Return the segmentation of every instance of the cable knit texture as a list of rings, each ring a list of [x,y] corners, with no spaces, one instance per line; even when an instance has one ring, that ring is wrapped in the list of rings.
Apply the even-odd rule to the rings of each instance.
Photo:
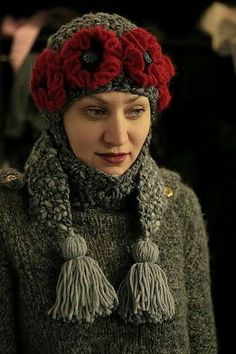
[[[53,354],[58,353],[67,354],[74,353],[95,354],[99,353],[136,354],[156,353],[161,354],[209,354],[216,353],[216,342],[210,290],[207,237],[199,203],[193,191],[181,183],[175,173],[160,168],[160,175],[165,185],[173,190],[173,196],[164,195],[168,200],[168,207],[164,213],[156,240],[160,248],[159,262],[166,272],[175,301],[176,313],[173,319],[159,324],[125,324],[115,312],[107,317],[99,318],[92,324],[68,323],[51,319],[44,310],[50,307],[55,291],[59,268],[63,261],[60,248],[61,235],[31,218],[28,212],[29,197],[24,185],[24,178],[13,170],[1,170],[0,201],[0,223],[1,227],[0,250],[0,314],[1,318],[0,333],[0,353],[44,353]],[[72,216],[73,224],[84,238],[90,251],[89,255],[98,260],[107,277],[116,290],[132,264],[131,246],[138,236],[140,225],[131,200],[125,207],[119,210],[108,210],[96,207],[89,207],[83,210],[72,206]]]

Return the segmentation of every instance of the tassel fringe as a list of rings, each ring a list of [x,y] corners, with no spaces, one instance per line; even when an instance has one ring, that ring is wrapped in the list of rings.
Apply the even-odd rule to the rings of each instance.
[[[137,263],[132,266],[126,277],[122,282],[118,290],[118,296],[120,303],[118,312],[125,321],[139,323],[152,322],[157,323],[173,317],[175,310],[174,301],[167,282],[167,278],[164,272],[158,264],[146,262]]]
[[[73,229],[70,229],[70,236],[66,239],[62,249],[64,257],[67,261],[63,265],[58,280],[56,290],[56,301],[52,308],[48,311],[49,316],[51,314],[54,319],[62,319],[65,321],[80,321],[85,320],[91,324],[98,315],[103,316],[110,315],[113,309],[117,307],[118,303],[118,298],[114,289],[107,279],[96,261],[92,258],[85,255],[87,251],[87,246],[84,238],[74,233]]]
[[[52,314],[53,319],[62,319],[65,321],[76,321],[81,322],[83,319],[90,323],[92,323],[98,315],[103,316],[110,315],[113,309],[117,307],[118,303],[118,299],[114,289],[108,281],[95,260],[89,257],[83,257],[65,262],[61,270],[57,285],[56,291],[57,295],[55,304],[48,312],[48,314]]]

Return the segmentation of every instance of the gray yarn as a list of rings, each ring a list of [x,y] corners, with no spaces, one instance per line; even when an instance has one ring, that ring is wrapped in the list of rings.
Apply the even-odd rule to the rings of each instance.
[[[65,271],[60,273],[56,289],[58,294],[55,305],[48,311],[48,314],[52,314],[53,319],[62,319],[66,321],[75,321],[82,322],[84,319],[91,324],[98,315],[110,315],[114,307],[113,288],[107,280],[95,260],[90,257],[86,257],[82,261],[82,257],[77,257],[75,264],[71,259],[63,265]],[[119,302],[117,296],[115,299],[115,308]],[[93,273],[90,272],[90,264],[93,264]],[[66,277],[68,281],[63,281],[62,277]],[[65,299],[62,303],[58,300],[61,298]],[[99,286],[102,282],[106,285],[102,287]],[[68,283],[71,284],[72,288],[67,286]],[[70,298],[70,301],[66,302],[66,298]],[[80,284],[84,284],[85,286],[81,288]],[[78,267],[80,272],[75,272]],[[92,286],[94,282],[96,286]]]
[[[168,204],[163,192],[164,188],[164,184],[160,176],[159,170],[154,161],[150,156],[146,155],[142,162],[140,173],[137,198],[140,224],[143,232],[143,241],[137,241],[132,248],[132,254],[134,259],[137,263],[132,266],[126,277],[121,283],[117,292],[120,303],[118,311],[124,320],[140,324],[140,323],[151,322],[157,323],[172,318],[175,312],[175,307],[174,300],[168,286],[167,278],[165,273],[158,264],[159,252],[158,246],[151,241],[158,233],[163,215],[167,208]]]
[[[1,312],[2,324],[0,346],[4,353],[18,351],[44,353],[98,353],[177,353],[216,353],[215,336],[207,264],[207,241],[198,202],[194,193],[180,183],[179,178],[169,171],[157,168],[147,152],[151,131],[138,159],[125,176],[114,179],[90,168],[77,161],[72,171],[74,160],[67,154],[70,149],[61,124],[63,110],[72,102],[88,92],[83,91],[67,92],[69,99],[61,111],[54,114],[45,113],[47,120],[47,132],[40,138],[26,166],[27,187],[30,193],[30,208],[35,217],[30,218],[27,211],[28,195],[23,188],[25,178],[10,170],[0,173],[2,206],[1,216],[1,269],[2,279],[0,289],[3,301]],[[153,120],[156,115],[156,98],[158,94],[154,88],[141,89],[132,84],[131,80],[122,75],[106,86],[99,88],[98,92],[117,90],[128,92],[139,92],[149,98]],[[82,26],[98,24],[115,29],[120,36],[130,25],[128,21],[121,22],[113,15],[98,14],[84,16]],[[54,283],[61,257],[58,253],[58,243],[65,261],[58,281],[56,302],[49,312],[53,318],[79,323],[60,323],[45,315],[52,302]],[[67,35],[77,30],[80,20],[75,20],[73,26],[65,26],[51,42],[55,49],[60,47]],[[20,308],[18,321],[21,327],[20,342],[15,337],[15,278],[16,273],[18,287],[17,302]],[[155,322],[141,327],[121,323],[115,313],[107,318],[100,318],[93,326],[89,325],[98,316],[107,316],[117,308],[119,302],[118,312],[124,320],[136,323]],[[131,260],[128,254],[133,241],[132,253],[135,263],[120,286],[119,299],[111,284],[118,287]],[[167,187],[173,188],[173,198],[163,199],[163,178]],[[108,209],[127,207],[128,198],[132,204],[131,215],[122,210],[114,212]],[[166,274],[159,264],[167,271],[171,288],[177,299],[175,316],[174,302],[168,286]],[[71,212],[73,204],[87,211],[73,210],[73,227]],[[98,191],[93,190],[92,178],[97,178]],[[101,263],[110,281],[106,279],[97,261]],[[89,184],[82,178],[85,169]],[[159,249],[153,239],[161,246],[159,259]],[[105,190],[106,197],[98,193]],[[86,255],[88,250],[94,259]],[[160,221],[163,227],[159,232]],[[84,320],[90,323],[81,324]]]
[[[153,235],[157,234],[163,214],[167,207],[167,200],[164,195],[163,191],[164,185],[161,181],[158,169],[154,161],[147,153],[147,143],[145,144],[139,157],[130,169],[119,178],[107,175],[102,172],[87,166],[74,156],[72,151],[65,146],[61,146],[61,153],[55,148],[48,133],[44,132],[41,137],[35,145],[25,167],[26,178],[28,183],[28,188],[31,195],[31,209],[39,218],[50,226],[64,230],[66,225],[68,231],[72,226],[72,221],[70,199],[70,187],[76,186],[78,201],[78,206],[92,207],[97,206],[114,209],[119,209],[123,204],[125,199],[129,197],[133,191],[138,189],[140,192],[137,197],[139,208],[140,222],[145,238],[149,239]],[[160,184],[155,182],[160,179]],[[153,174],[151,179],[150,171]]]
[[[56,231],[61,230],[64,234],[64,240],[61,245],[62,253],[66,261],[63,265],[58,280],[56,291],[57,295],[55,304],[47,313],[52,315],[54,319],[61,319],[72,321],[76,320],[78,321],[85,320],[92,323],[98,315],[109,315],[112,309],[117,307],[118,302],[118,298],[112,286],[106,279],[96,261],[86,255],[87,246],[85,241],[72,226],[72,218],[69,197],[70,192],[68,182],[68,177],[64,172],[59,161],[57,150],[51,146],[49,137],[45,132],[35,146],[29,159],[26,165],[26,178],[28,185],[28,189],[31,196],[30,206],[31,210],[39,220]],[[87,292],[89,296],[85,296],[83,291]]]
[[[136,187],[137,181],[136,175],[141,165],[141,159],[145,152],[144,148],[139,158],[128,171],[118,178],[106,174],[93,168],[89,167],[75,157],[74,153],[65,145],[58,150],[54,147],[51,138],[45,131],[34,147],[25,168],[29,191],[32,196],[31,201],[32,213],[34,209],[37,215],[39,210],[43,220],[47,220],[47,226],[58,227],[58,219],[61,224],[72,227],[71,219],[70,190],[72,188],[78,202],[77,206],[86,207],[93,207],[97,206],[114,209],[119,209],[124,203],[125,199],[129,197]],[[45,188],[41,191],[42,186]],[[52,215],[52,212],[57,215]]]
[[[89,94],[91,90],[69,90],[67,102],[60,111],[52,113],[44,112],[47,124],[47,129],[36,144],[26,165],[25,173],[29,191],[31,195],[30,206],[32,212],[39,220],[55,230],[60,230],[64,235],[64,240],[61,245],[62,253],[66,261],[62,267],[56,290],[56,302],[48,312],[53,318],[93,322],[98,315],[108,315],[118,306],[118,298],[112,286],[107,280],[98,265],[96,261],[86,255],[87,246],[85,241],[72,226],[71,205],[84,208],[97,206],[108,209],[119,209],[123,207],[128,199],[137,195],[137,208],[139,213],[141,230],[138,238],[138,246],[143,239],[148,245],[141,263],[134,264],[118,290],[118,295],[121,299],[121,306],[118,312],[125,320],[129,312],[128,320],[135,322],[137,316],[142,318],[138,322],[150,321],[159,322],[166,318],[171,318],[174,313],[174,303],[163,270],[156,264],[157,258],[153,258],[152,244],[151,239],[156,236],[167,204],[158,168],[149,155],[148,151],[151,135],[151,128],[139,155],[134,163],[123,175],[116,178],[88,166],[78,159],[71,150],[62,123],[63,114],[70,104],[80,97]],[[121,16],[99,13],[95,15],[89,14],[75,20],[63,27],[49,39],[48,47],[58,50],[63,46],[65,40],[80,29],[92,26],[101,25],[106,28],[115,31],[117,36],[121,36],[125,32],[137,27]],[[106,85],[92,92],[97,93],[115,91],[129,92],[146,96],[149,100],[150,104],[152,120],[155,119],[157,109],[156,105],[158,93],[155,87],[141,88],[134,84],[130,78],[124,73]],[[144,298],[149,297],[154,290],[159,294],[153,308],[140,302],[139,292]],[[147,272],[147,261],[150,268],[157,269],[153,273],[153,279],[149,279],[150,284],[145,286],[141,284]],[[134,259],[139,257],[138,253],[139,247],[133,247]],[[133,281],[136,289],[131,289],[132,301],[130,301],[129,288]],[[123,304],[128,294],[129,310]],[[70,194],[74,195],[78,199],[70,200]]]
[[[153,322],[156,323],[172,318],[175,312],[175,306],[173,298],[168,286],[166,274],[157,263],[159,256],[159,251],[158,246],[154,243],[149,241],[149,235],[144,241],[140,241],[133,245],[132,250],[133,257],[138,263],[134,264],[121,284],[118,290],[118,294],[120,301],[120,307],[118,311],[124,319],[126,321],[137,323]]]
[[[75,19],[69,23],[63,26],[55,33],[49,37],[47,47],[56,50],[60,50],[66,40],[72,36],[73,34],[81,29],[87,28],[93,26],[100,25],[105,28],[114,31],[119,38],[126,32],[136,28],[137,26],[122,16],[115,14],[109,14],[100,12],[95,14],[86,14],[81,17]],[[100,87],[96,90],[92,91],[88,89],[82,89],[70,90],[68,93],[68,99],[61,111],[53,113],[43,112],[42,114],[46,119],[48,125],[50,126],[53,119],[60,120],[65,109],[73,102],[77,99],[92,92],[97,93],[116,91],[130,92],[134,94],[139,94],[148,97],[150,103],[152,115],[152,119],[156,118],[158,92],[157,88],[151,86],[146,88],[139,87],[134,83],[132,79],[125,74],[122,74],[103,87]]]
[[[207,240],[199,204],[194,193],[180,182],[179,177],[174,175],[171,171],[160,169],[161,176],[165,182],[173,191],[173,195],[169,199],[169,206],[166,211],[161,225],[160,234],[156,236],[155,242],[160,246],[160,264],[165,271],[176,301],[176,314],[171,321],[166,321],[161,324],[148,324],[139,326],[122,322],[116,313],[95,321],[93,325],[76,323],[63,323],[51,319],[45,312],[51,307],[61,260],[58,245],[61,235],[46,227],[41,227],[39,222],[28,215],[28,194],[24,187],[24,177],[12,169],[0,171],[1,189],[0,187],[1,201],[0,223],[1,227],[1,277],[0,281],[1,315],[2,320],[1,329],[0,351],[14,353],[19,349],[26,353],[114,353],[156,353],[163,354],[170,353],[183,354],[196,353],[213,354],[217,353],[214,323],[210,293],[209,271],[207,267]],[[111,212],[98,209],[89,209],[84,212],[73,209],[74,224],[86,237],[86,242],[89,246],[90,256],[99,261],[110,281],[117,288],[132,262],[129,251],[139,232],[136,213],[133,207],[127,211]],[[17,321],[21,326],[20,341],[25,344],[23,348],[19,348],[15,330]],[[16,316],[14,308],[16,298],[21,310]],[[7,176],[16,176],[14,180],[7,182]],[[18,289],[17,293],[12,291]]]
[[[105,28],[116,32],[118,37],[121,37],[124,32],[137,28],[137,26],[129,21],[125,18],[119,15],[115,14],[106,14],[101,12],[94,14],[86,14],[79,18],[77,18],[70,22],[70,23],[63,26],[55,33],[49,38],[48,42],[47,47],[58,50],[62,47],[65,40],[72,36],[72,34],[83,28],[88,28],[88,27],[101,25]]]
[[[139,186],[140,192],[137,197],[139,205],[140,221],[142,227],[145,233],[145,239],[151,239],[153,235],[157,235],[163,215],[166,209],[168,204],[163,192],[164,184],[160,178],[158,169],[154,160],[148,156],[147,156],[142,164],[142,168],[140,174],[140,179]],[[152,176],[150,176],[150,171],[152,171]],[[156,180],[160,181],[157,185]]]
[[[75,321],[85,319],[89,322],[93,322],[97,315],[108,315],[118,306],[118,299],[113,288],[106,279],[96,261],[86,256],[87,247],[85,241],[72,226],[72,221],[70,195],[70,189],[73,183],[77,190],[78,206],[88,207],[121,208],[127,199],[133,192],[137,193],[137,205],[140,218],[141,229],[137,244],[133,246],[134,259],[139,256],[140,242],[142,238],[149,246],[143,254],[142,264],[135,264],[118,290],[118,297],[121,297],[121,305],[119,313],[123,318],[136,323],[147,321],[159,322],[167,318],[171,318],[174,313],[174,305],[163,270],[155,263],[158,258],[156,251],[152,252],[150,248],[152,244],[152,237],[156,236],[164,213],[167,207],[167,200],[163,194],[164,187],[158,168],[147,152],[147,144],[145,144],[139,156],[131,168],[121,176],[116,178],[85,165],[64,145],[58,150],[54,147],[49,135],[45,131],[41,138],[35,146],[26,165],[25,173],[29,191],[31,195],[30,204],[31,212],[42,222],[56,230],[64,232],[64,242],[61,246],[64,257],[67,261],[62,267],[57,286],[57,299],[55,305],[47,312],[55,318]],[[149,267],[154,270],[156,281],[150,283],[150,287],[141,285],[141,291],[144,297],[153,297],[154,301],[153,306],[139,305],[131,305],[129,291],[129,284],[145,278],[147,267],[146,262],[150,262]],[[134,268],[141,271],[139,279],[135,274],[133,281],[129,279]],[[89,297],[85,299],[83,290],[77,290],[82,283],[89,293]],[[133,299],[140,293],[140,289],[135,290],[131,288]],[[89,263],[92,267],[89,277],[85,265]],[[152,295],[155,287],[158,292],[156,300]],[[128,295],[128,303],[124,306],[124,300]],[[101,293],[101,280],[105,284]],[[76,263],[78,274],[73,272]],[[127,290],[123,285],[129,283]],[[92,299],[99,299],[92,303]],[[92,276],[93,282],[89,283]],[[68,298],[67,303],[63,299]]]
[[[120,307],[122,310],[122,316],[124,320],[138,324],[145,323],[145,322],[160,323],[168,319],[172,318],[175,312],[175,307],[173,298],[168,288],[168,284],[166,274],[157,264],[147,262],[137,263],[132,266],[128,274],[129,283],[127,287],[125,280],[120,287],[119,292],[126,295],[120,298]],[[155,278],[159,279],[159,281],[155,283]]]

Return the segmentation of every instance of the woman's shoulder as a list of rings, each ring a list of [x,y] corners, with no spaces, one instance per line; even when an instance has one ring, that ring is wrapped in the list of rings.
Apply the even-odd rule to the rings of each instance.
[[[6,190],[17,190],[22,189],[25,183],[24,182],[24,175],[16,169],[10,167],[8,168],[0,169],[0,188],[4,190],[6,187]]]
[[[0,170],[0,213],[3,214],[9,209],[15,208],[19,204],[20,200],[26,199],[27,193],[25,186],[25,180],[24,175],[20,172],[13,168],[5,168]]]
[[[4,186],[8,188],[14,187],[18,186],[18,187],[22,186],[22,181],[23,183],[24,178],[23,174],[17,170],[11,167],[6,167],[8,168],[1,168],[0,171],[0,186],[2,187]]]
[[[164,167],[161,167],[160,170],[161,175],[163,183],[164,183],[164,192],[167,197],[172,197],[171,199],[177,200],[179,204],[183,204],[188,207],[192,206],[193,207],[198,207],[199,205],[199,200],[197,195],[192,187],[185,181],[183,181],[183,179],[179,173],[175,171],[168,169]]]

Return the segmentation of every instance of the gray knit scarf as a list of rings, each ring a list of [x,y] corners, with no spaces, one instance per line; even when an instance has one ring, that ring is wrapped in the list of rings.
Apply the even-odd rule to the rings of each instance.
[[[161,178],[159,169],[148,153],[147,144],[145,144],[138,158],[128,171],[119,177],[114,177],[87,166],[79,160],[65,143],[57,146],[49,133],[45,131],[34,147],[25,167],[25,172],[30,199],[30,211],[39,222],[64,234],[64,242],[60,245],[65,262],[62,266],[57,285],[55,303],[47,313],[55,319],[62,319],[66,321],[82,321],[93,322],[97,316],[106,316],[116,309],[123,319],[137,324],[147,322],[157,323],[173,317],[175,310],[174,301],[168,285],[166,274],[158,264],[159,250],[153,240],[158,234],[159,227],[168,202],[163,193],[164,185]],[[135,195],[141,227],[140,233],[132,247],[132,255],[135,262],[125,278],[121,283],[116,294],[112,285],[108,281],[98,263],[99,262],[86,255],[87,247],[85,239],[81,236],[72,223],[71,205],[81,206],[85,208],[98,206],[104,208],[115,209],[120,208],[131,195]],[[71,200],[71,195],[75,195],[77,199]],[[76,189],[76,193],[70,192]]]

